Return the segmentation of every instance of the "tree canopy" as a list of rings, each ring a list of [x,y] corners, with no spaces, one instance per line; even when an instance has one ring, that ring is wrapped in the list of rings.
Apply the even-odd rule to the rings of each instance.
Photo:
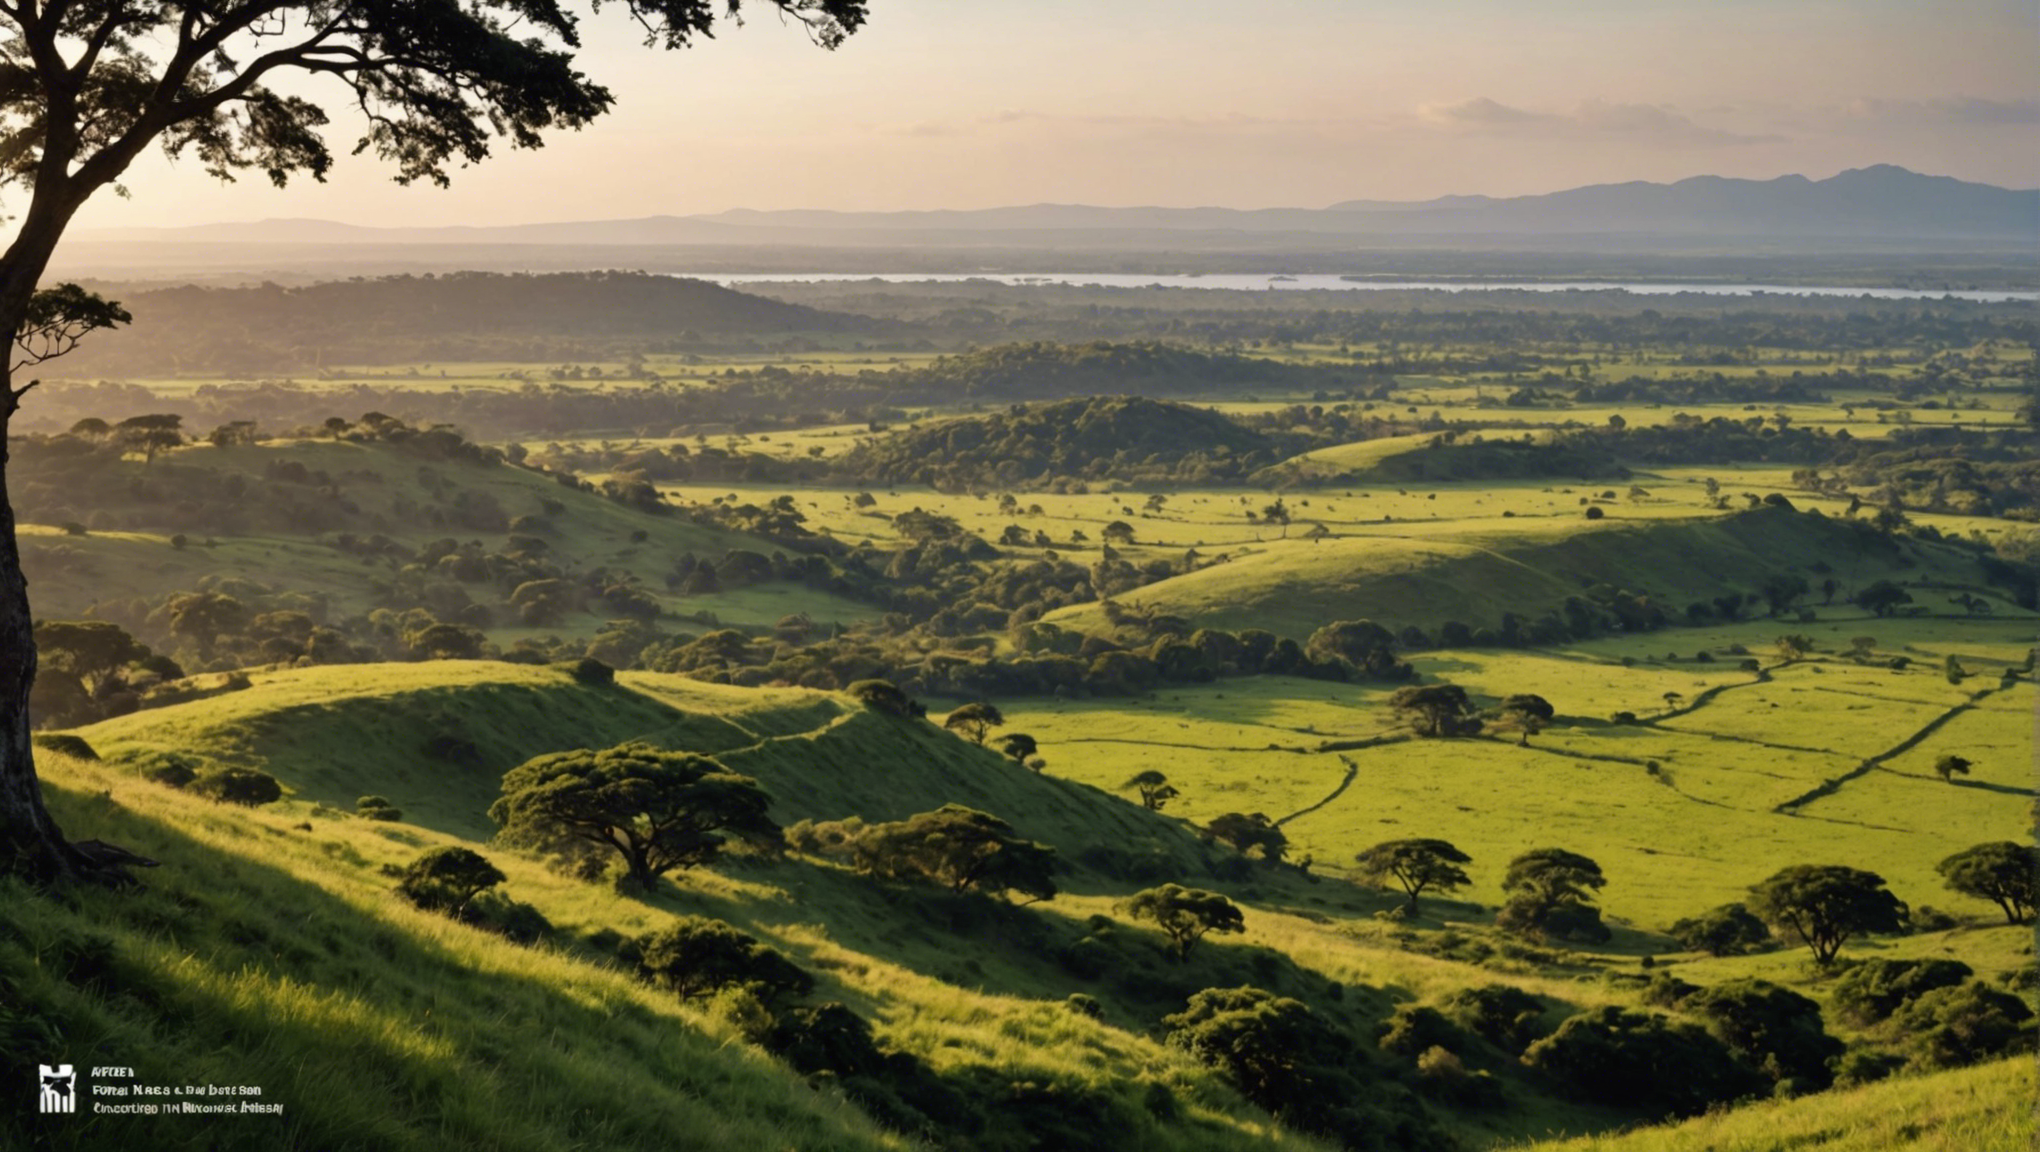
[[[420,908],[442,912],[456,919],[462,918],[474,898],[484,891],[504,882],[507,877],[491,861],[473,850],[457,846],[444,846],[424,853],[405,868],[396,889],[399,895]]]
[[[1186,957],[1193,945],[1207,933],[1215,932],[1223,934],[1244,932],[1242,911],[1224,896],[1203,890],[1186,888],[1174,883],[1140,891],[1129,899],[1125,907],[1127,914],[1136,919],[1152,920],[1170,938],[1179,959]]]
[[[1782,870],[1751,888],[1750,911],[1778,931],[1807,943],[1818,966],[1829,966],[1845,942],[1857,935],[1876,932],[1895,933],[1904,930],[1908,916],[1907,906],[1885,888],[1885,881],[1874,873],[1841,866],[1796,865]]]
[[[1151,811],[1160,811],[1168,802],[1179,795],[1179,791],[1169,783],[1165,774],[1156,769],[1146,769],[1131,778],[1122,787],[1136,790],[1145,808]]]
[[[131,319],[121,307],[75,285],[41,286],[52,256],[79,210],[98,192],[117,184],[148,148],[192,158],[223,181],[252,169],[280,187],[299,174],[322,180],[333,163],[328,104],[358,110],[359,133],[351,149],[390,164],[399,182],[448,183],[451,169],[484,161],[497,141],[535,149],[548,131],[583,127],[613,106],[613,94],[578,68],[579,16],[557,5],[506,0],[424,5],[271,0],[138,4],[107,0],[0,5],[0,36],[8,45],[0,98],[0,182],[24,193],[9,209],[15,227],[0,261],[0,328],[12,345],[0,375],[0,442],[35,380],[17,384],[16,374],[70,350],[84,335]],[[10,869],[43,881],[118,871],[94,865],[67,843],[44,807],[33,765],[27,706],[36,666],[29,605],[12,511],[0,473],[0,839]],[[637,25],[647,46],[681,49],[712,35],[719,17],[737,18],[737,0],[626,0],[615,7]],[[834,47],[866,23],[868,0],[762,0],[825,47]]]
[[[1409,717],[1418,735],[1436,737],[1471,735],[1480,730],[1480,720],[1470,717],[1471,705],[1464,687],[1450,684],[1435,684],[1400,688],[1388,698],[1390,706]]]
[[[1510,861],[1502,886],[1510,898],[1497,919],[1498,926],[1541,936],[1602,942],[1610,938],[1609,930],[1601,923],[1599,910],[1592,906],[1593,894],[1605,886],[1606,880],[1598,863],[1580,854],[1557,848],[1545,848],[1523,853]]]
[[[1379,887],[1391,879],[1408,894],[1410,915],[1419,914],[1419,894],[1426,889],[1449,891],[1468,885],[1471,879],[1459,865],[1471,863],[1471,857],[1448,842],[1440,839],[1403,839],[1378,844],[1358,854],[1359,874],[1363,882]]]
[[[1995,902],[2005,914],[2009,923],[2019,923],[2032,918],[2036,905],[2036,877],[2040,877],[2040,849],[2028,844],[2002,841],[1976,845],[1943,859],[1935,867],[1950,889],[1966,895]]]
[[[1207,832],[1213,837],[1228,844],[1245,857],[1257,846],[1264,860],[1269,863],[1281,863],[1287,849],[1287,837],[1277,825],[1262,813],[1243,814],[1231,811],[1212,818],[1206,826]]]
[[[983,745],[991,729],[1004,724],[1004,718],[996,707],[988,703],[978,702],[963,705],[950,713],[943,723],[947,730],[960,732],[978,745]]]
[[[500,798],[488,810],[505,841],[568,857],[613,851],[621,856],[631,880],[647,891],[667,871],[712,861],[725,843],[724,832],[761,839],[778,837],[780,830],[767,814],[771,798],[750,778],[730,772],[712,758],[633,742],[601,751],[582,749],[539,756],[505,774]]]
[[[972,889],[994,895],[1016,890],[1037,899],[1050,899],[1058,892],[1053,877],[1057,867],[1054,848],[1021,838],[1009,823],[999,818],[961,805],[948,804],[934,811],[916,814],[906,820],[863,826],[849,846],[851,856],[860,870],[891,879],[926,879],[947,885],[957,895]]]

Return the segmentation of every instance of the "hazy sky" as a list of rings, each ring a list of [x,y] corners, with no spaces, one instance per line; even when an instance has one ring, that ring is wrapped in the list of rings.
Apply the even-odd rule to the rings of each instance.
[[[81,215],[80,226],[166,225],[303,215],[366,224],[493,224],[710,212],[736,207],[870,209],[969,208],[1054,201],[1117,205],[1321,206],[1346,199],[1415,199],[1455,193],[1528,194],[1599,182],[1715,174],[1764,178],[1795,172],[1817,178],[1875,162],[2022,188],[2040,184],[2040,5],[2031,0],[1578,0],[1542,5],[1496,0],[873,0],[873,22],[835,53],[822,52],[755,0],[746,24],[682,54],[642,49],[614,5],[586,23],[584,69],[615,90],[619,107],[594,127],[456,174],[452,190],[398,187],[372,158],[345,156],[355,137],[338,115],[331,138],[341,158],[329,182],[276,191],[257,173],[223,186],[191,163],[148,159],[129,173],[130,200],[104,195]]]

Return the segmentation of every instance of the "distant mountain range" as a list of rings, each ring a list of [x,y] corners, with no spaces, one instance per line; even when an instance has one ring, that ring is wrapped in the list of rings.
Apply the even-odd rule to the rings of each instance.
[[[1349,249],[1376,241],[1401,246],[1428,239],[1455,245],[1485,238],[1575,238],[1587,244],[1610,238],[1708,238],[1761,241],[2002,244],[2040,249],[2040,190],[2013,190],[1878,165],[1816,181],[1795,175],[1764,181],[1702,176],[1667,184],[1640,182],[1588,186],[1545,195],[1504,198],[1453,196],[1418,202],[1349,201],[1321,209],[1121,208],[1049,204],[968,211],[851,212],[734,210],[715,214],[492,227],[370,228],[318,220],[284,219],[178,228],[81,231],[74,239],[89,243],[360,245],[757,246],[927,249],[1042,245],[1126,250],[1259,248],[1295,251],[1330,245]]]

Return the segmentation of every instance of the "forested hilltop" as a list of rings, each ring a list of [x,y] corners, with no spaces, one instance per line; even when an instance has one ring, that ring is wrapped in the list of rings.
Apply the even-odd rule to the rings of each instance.
[[[615,358],[665,351],[756,347],[793,340],[855,336],[871,339],[898,337],[900,324],[786,304],[687,278],[607,271],[527,275],[463,272],[359,278],[297,286],[105,288],[129,307],[135,322],[83,345],[59,365],[67,377],[315,374],[326,365],[393,365],[456,361],[550,362]]]

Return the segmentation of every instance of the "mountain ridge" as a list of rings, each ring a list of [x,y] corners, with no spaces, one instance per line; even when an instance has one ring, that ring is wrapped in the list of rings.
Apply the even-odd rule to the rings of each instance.
[[[1815,180],[1794,173],[1763,181],[1701,174],[1667,184],[1642,181],[1589,185],[1546,194],[1512,197],[1453,195],[1420,202],[1347,200],[1323,208],[1119,207],[1049,203],[991,208],[866,212],[736,209],[718,213],[481,226],[386,228],[289,217],[183,227],[81,230],[80,240],[141,242],[672,245],[764,244],[817,245],[876,240],[939,247],[1013,241],[1029,237],[1086,238],[1105,244],[1173,233],[1239,233],[1337,238],[1545,234],[1602,235],[1636,234],[2032,241],[2040,236],[2040,190],[2010,189],[1879,164]]]

